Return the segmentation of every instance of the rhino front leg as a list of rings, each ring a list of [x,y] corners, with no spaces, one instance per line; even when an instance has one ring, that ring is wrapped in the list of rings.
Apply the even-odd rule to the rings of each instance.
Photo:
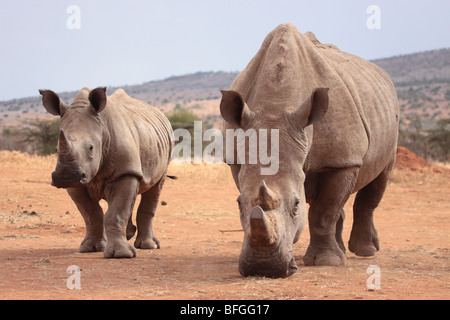
[[[107,242],[104,254],[105,258],[131,258],[136,256],[136,250],[127,241],[126,235],[127,233],[127,225],[131,215],[136,199],[138,193],[139,181],[137,177],[129,175],[126,175],[108,185],[106,189],[106,196],[108,204],[108,209],[105,215],[105,227]]]
[[[159,199],[165,179],[165,173],[160,181],[155,185],[147,191],[142,194],[140,204],[138,208],[137,213],[136,221],[138,229],[138,234],[134,244],[135,248],[146,249],[160,249],[160,244],[159,240],[155,236],[153,230],[152,222],[155,214]]]
[[[303,259],[306,266],[317,265],[345,265],[346,261],[345,253],[341,234],[344,215],[343,206],[348,199],[354,187],[359,168],[350,168],[348,169],[331,169],[327,172],[323,172],[319,174],[317,182],[317,195],[311,203],[308,215],[310,234],[310,243]]]
[[[104,233],[103,220],[103,210],[97,201],[92,200],[86,188],[79,187],[77,188],[68,188],[67,191],[79,210],[85,222],[86,228],[86,235],[80,246],[79,251],[80,253],[89,252],[100,252],[105,250],[106,240]]]

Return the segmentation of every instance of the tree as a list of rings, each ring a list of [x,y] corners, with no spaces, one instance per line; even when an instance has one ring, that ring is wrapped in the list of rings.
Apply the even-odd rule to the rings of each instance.
[[[406,121],[400,121],[399,141],[399,145],[405,146],[410,150],[417,154],[422,155],[426,160],[427,154],[427,143],[425,131],[423,130],[422,119],[416,114],[410,114],[406,116]]]
[[[194,128],[194,121],[201,121],[201,119],[196,115],[192,112],[186,109],[181,108],[177,108],[167,115],[167,117],[169,120],[172,126],[173,130],[175,130],[179,128],[183,128],[189,130],[189,131]]]
[[[31,152],[36,153],[40,155],[48,155],[56,152],[56,147],[58,142],[59,134],[59,123],[60,119],[59,118],[52,120],[38,120],[32,121],[26,126],[16,130],[15,135],[19,136],[18,141],[23,144],[27,145]]]
[[[439,160],[445,163],[449,160],[450,152],[450,118],[445,118],[437,121],[436,127],[430,130],[428,130],[429,134],[427,138],[430,148],[433,152],[434,156]]]
[[[194,130],[194,121],[202,121],[202,119],[191,111],[180,107],[173,110],[173,111],[166,115],[170,122],[173,130],[181,129],[185,129],[189,131],[191,139],[191,155],[194,156],[194,146],[193,139],[195,135]],[[213,126],[207,122],[202,122],[202,131],[201,133],[202,137],[205,130],[210,128]],[[202,141],[202,152],[207,144],[205,141]],[[181,139],[178,143],[182,143],[182,137]],[[199,132],[196,133],[199,134]],[[182,156],[182,154],[179,155]]]

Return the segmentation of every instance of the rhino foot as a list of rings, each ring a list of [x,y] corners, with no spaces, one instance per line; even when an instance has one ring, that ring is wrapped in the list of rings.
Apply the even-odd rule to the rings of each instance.
[[[160,249],[160,241],[156,238],[155,237],[151,238],[143,239],[138,236],[138,237],[134,243],[134,247],[136,248],[143,249]]]
[[[374,256],[379,249],[379,241],[378,236],[374,233],[362,234],[362,235],[352,231],[348,245],[349,245],[349,250],[354,253],[358,256],[367,257]]]
[[[79,250],[80,253],[95,252],[103,252],[105,249],[106,244],[106,240],[103,238],[99,240],[98,239],[94,240],[87,237],[81,242]]]
[[[336,248],[326,248],[328,249],[320,248],[316,248],[310,245],[308,248],[306,253],[303,259],[305,266],[338,266],[346,264],[346,259],[345,255],[336,243]]]
[[[104,257],[107,258],[131,258],[136,257],[136,252],[135,248],[125,241],[125,239],[119,239],[121,240],[108,241],[107,245],[104,252]]]

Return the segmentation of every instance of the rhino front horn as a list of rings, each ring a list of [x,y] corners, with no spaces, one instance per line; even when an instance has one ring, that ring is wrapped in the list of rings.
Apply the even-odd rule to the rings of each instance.
[[[268,218],[263,209],[259,205],[252,208],[250,215],[249,233],[248,234],[249,241],[252,246],[263,246],[265,247],[273,245],[277,241],[277,236],[273,222]]]
[[[70,149],[70,143],[67,138],[65,134],[64,129],[61,128],[60,130],[59,141],[59,152],[62,153],[68,153]]]

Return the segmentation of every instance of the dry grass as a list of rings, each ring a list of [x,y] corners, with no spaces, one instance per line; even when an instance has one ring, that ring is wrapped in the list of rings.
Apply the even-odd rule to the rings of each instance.
[[[402,169],[394,169],[391,175],[390,179],[390,183],[401,185],[427,185],[442,186],[446,185],[450,187],[450,175],[446,173],[439,173],[435,172],[433,168],[425,168],[419,171],[406,170]]]
[[[185,164],[171,163],[168,170],[168,174],[176,176],[181,180],[188,181],[190,185],[200,184],[217,183],[225,185],[235,185],[227,164]],[[56,155],[45,156],[31,155],[15,151],[0,151],[0,170],[22,169],[41,171],[53,171],[56,165]],[[423,185],[421,184],[440,185],[450,185],[450,175],[445,173],[435,173],[432,168],[426,168],[420,171],[416,171],[399,169],[395,169],[391,175],[390,182],[394,184]]]
[[[435,162],[437,163],[433,163],[436,165],[447,168],[448,169],[450,169],[450,162],[445,163],[443,162]]]
[[[16,151],[4,151],[0,151],[0,170],[17,169],[45,170],[47,169],[52,170],[56,167],[56,155],[46,156],[29,155],[29,154]]]
[[[235,184],[233,179],[228,165],[224,164],[200,164],[196,165],[192,164],[180,164],[170,163],[168,170],[168,174],[176,176],[186,181],[195,181],[195,184],[202,184],[215,183],[215,184],[219,183],[224,185]]]
[[[197,184],[218,183],[227,185],[230,184],[234,184],[228,165],[224,164],[186,164],[170,163],[168,171],[169,175],[177,176],[177,178],[183,181],[189,181],[189,185]],[[46,171],[50,172],[55,169],[57,159],[56,155],[45,156],[31,155],[15,151],[4,151],[0,151],[0,170],[6,170],[17,169],[15,170]]]

